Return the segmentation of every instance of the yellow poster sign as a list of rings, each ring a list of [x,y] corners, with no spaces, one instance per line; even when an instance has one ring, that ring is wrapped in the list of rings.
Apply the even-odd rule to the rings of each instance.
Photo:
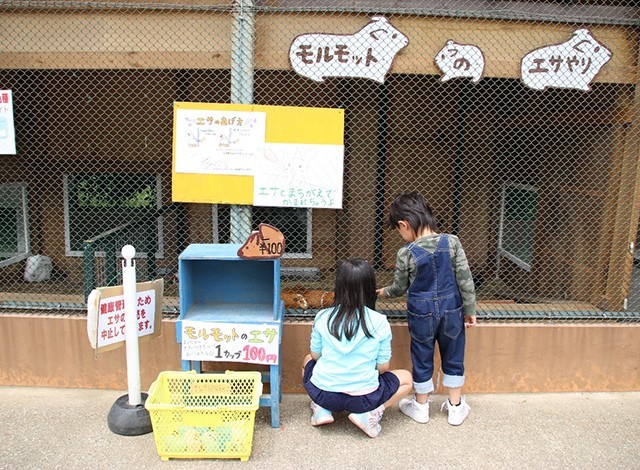
[[[344,155],[344,109],[251,105],[175,102],[174,107],[172,186],[172,200],[178,202],[224,203],[263,206],[328,208],[342,208],[342,196]]]

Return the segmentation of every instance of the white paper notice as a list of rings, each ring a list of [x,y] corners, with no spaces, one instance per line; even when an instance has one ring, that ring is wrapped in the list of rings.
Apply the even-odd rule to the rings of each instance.
[[[254,206],[260,206],[327,208],[342,209],[344,145],[266,143],[263,157],[258,159],[254,180]]]
[[[192,109],[177,109],[175,116],[175,172],[181,173],[244,175],[254,175],[255,162],[264,153],[266,121],[266,112],[250,112]]]
[[[182,360],[238,362],[273,365],[278,364],[279,347],[280,343],[279,330],[276,325],[243,323],[227,323],[196,321],[182,321],[182,341],[181,356]]]
[[[16,155],[15,132],[13,112],[12,94],[11,90],[0,90],[0,154],[5,155]]]
[[[98,328],[98,336],[97,347],[100,348],[116,343],[125,341],[125,318],[124,295],[111,297],[100,299],[99,307]],[[155,290],[150,290],[136,293],[137,323],[132,326],[138,331],[138,337],[154,334],[155,329],[155,313],[156,305]]]

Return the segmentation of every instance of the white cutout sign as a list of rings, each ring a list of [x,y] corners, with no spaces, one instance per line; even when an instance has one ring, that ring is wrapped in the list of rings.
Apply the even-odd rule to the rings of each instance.
[[[591,91],[590,83],[601,69],[612,57],[612,52],[595,38],[588,29],[580,29],[573,32],[572,37],[564,43],[538,48],[525,55],[521,61],[521,80],[527,87],[537,90],[543,90],[547,88],[571,88],[586,91]]]
[[[386,75],[397,53],[408,45],[409,41],[407,37],[394,27],[385,17],[376,16],[358,32],[350,35],[326,34],[315,33],[299,35],[292,42],[289,52],[289,60],[294,70],[301,75],[315,81],[322,82],[327,77],[357,77],[371,79],[383,84]]]
[[[482,77],[485,66],[485,61],[484,56],[480,48],[473,45],[459,44],[450,39],[438,53],[435,58],[435,63],[444,74],[441,79],[441,83],[447,81],[453,78],[464,77],[472,78],[472,82],[477,83]]]

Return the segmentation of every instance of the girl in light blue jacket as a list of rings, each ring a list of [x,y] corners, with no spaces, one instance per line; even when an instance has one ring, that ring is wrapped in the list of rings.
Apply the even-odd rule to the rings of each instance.
[[[310,346],[311,354],[306,356],[303,363],[303,384],[311,399],[312,418],[310,423],[315,426],[333,423],[333,412],[349,411],[349,419],[370,437],[377,437],[381,430],[380,420],[386,407],[393,405],[410,392],[412,387],[412,377],[409,371],[400,369],[388,371],[391,354],[391,329],[386,316],[375,311],[376,291],[375,272],[366,260],[350,259],[340,263],[336,273],[334,306],[318,312],[313,323]]]

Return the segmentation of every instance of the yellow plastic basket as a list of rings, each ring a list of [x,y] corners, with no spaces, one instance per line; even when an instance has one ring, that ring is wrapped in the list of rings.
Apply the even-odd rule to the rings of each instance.
[[[158,455],[165,461],[171,458],[238,458],[246,462],[251,454],[255,413],[259,406],[259,399],[262,392],[261,372],[235,372],[199,374],[192,372],[161,372],[155,382],[151,385],[145,405],[150,414]]]

